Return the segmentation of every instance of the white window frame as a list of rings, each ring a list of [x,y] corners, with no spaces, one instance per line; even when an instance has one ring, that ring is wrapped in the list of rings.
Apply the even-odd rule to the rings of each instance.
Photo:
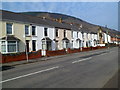
[[[26,34],[26,27],[25,30],[25,36],[30,36],[30,26],[29,25],[25,25],[25,27],[28,26],[28,34]]]
[[[6,25],[6,34],[9,35],[14,35],[13,28],[13,23],[11,23],[7,22]],[[12,24],[12,33],[10,34],[7,33],[7,24]]]
[[[15,42],[16,46],[16,51],[14,52],[8,52],[8,41],[4,40],[2,40],[0,41],[1,43],[1,53],[17,53],[19,51],[18,48],[18,41],[12,40],[8,40],[11,41],[15,41],[16,43]],[[6,52],[2,52],[2,41],[5,41]]]
[[[33,26],[35,25],[31,26],[31,35],[33,36],[37,36],[37,26]],[[32,31],[32,27],[35,27],[35,35],[33,35]]]

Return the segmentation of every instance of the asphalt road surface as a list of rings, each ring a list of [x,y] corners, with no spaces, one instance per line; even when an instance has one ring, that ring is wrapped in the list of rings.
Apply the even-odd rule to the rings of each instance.
[[[2,88],[103,88],[104,86],[108,88],[110,86],[105,84],[118,72],[118,48],[111,48],[109,49],[105,49],[97,50],[86,52],[82,52],[73,54],[69,54],[63,57],[58,58],[54,58],[50,60],[42,61],[28,64],[18,65],[8,70],[4,70],[2,73],[3,77],[1,78],[3,79],[0,83],[2,83]],[[117,83],[112,87],[109,88],[117,88],[118,86],[117,80],[116,79],[114,83]]]

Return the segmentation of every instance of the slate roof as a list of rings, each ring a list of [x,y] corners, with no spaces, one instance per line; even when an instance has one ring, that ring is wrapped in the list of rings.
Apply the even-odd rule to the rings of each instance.
[[[61,40],[69,41],[69,39],[65,37]]]
[[[9,40],[7,41],[12,40],[19,41],[21,40],[16,37],[11,35],[9,36],[7,36],[0,39],[3,40]]]
[[[38,17],[33,16],[24,14],[22,13],[16,13],[8,11],[2,10],[0,10],[0,17],[3,17],[1,18],[0,19],[0,20],[4,20],[13,21],[25,23],[34,24],[45,26],[53,27],[58,28],[70,30],[79,31],[87,33],[94,33],[94,34],[98,32],[98,27],[100,26],[94,25],[90,25],[87,23],[86,25],[85,22],[81,21],[83,26],[80,30],[79,27],[75,25],[71,25],[66,23],[61,22],[63,23],[59,23],[59,22],[47,19],[45,19]],[[107,30],[109,31],[109,35],[112,35],[114,38],[116,34],[119,35],[120,35],[120,32],[116,31],[117,30],[108,29],[104,27],[102,27],[103,32],[106,32]]]
[[[44,41],[46,40],[47,41],[53,41],[48,37],[46,37],[41,40]]]
[[[2,20],[18,21],[25,23],[28,23],[33,24],[31,23],[36,24],[38,24],[46,26],[50,26],[58,28],[67,29],[71,30],[69,29],[71,29],[70,25],[63,24],[58,22],[47,19],[44,19],[32,16],[23,14],[21,13],[16,13],[3,10],[0,10],[0,15],[2,15]]]

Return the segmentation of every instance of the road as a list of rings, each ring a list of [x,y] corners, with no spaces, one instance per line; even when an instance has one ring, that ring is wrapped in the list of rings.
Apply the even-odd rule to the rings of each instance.
[[[86,52],[82,52],[73,54],[69,54],[63,57],[59,58],[54,58],[50,60],[36,62],[34,63],[20,65],[14,66],[10,69],[8,70],[4,70],[2,73],[3,77],[1,78],[3,79],[0,83],[2,83],[2,88],[103,88],[106,83],[117,73],[118,69],[118,48],[112,48],[108,49],[105,49],[97,50]],[[116,88],[118,87],[117,84],[111,88]],[[117,82],[117,80],[116,79],[116,84]]]

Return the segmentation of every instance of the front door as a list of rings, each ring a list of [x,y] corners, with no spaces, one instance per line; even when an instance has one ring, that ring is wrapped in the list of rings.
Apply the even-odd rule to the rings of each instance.
[[[26,44],[27,52],[29,52],[29,40],[26,40]]]

